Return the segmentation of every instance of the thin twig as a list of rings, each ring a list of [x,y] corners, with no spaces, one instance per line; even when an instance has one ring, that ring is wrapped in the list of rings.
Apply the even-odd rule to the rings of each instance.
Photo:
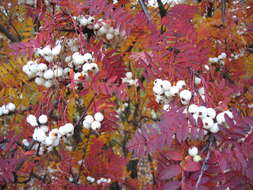
[[[221,0],[221,7],[222,15],[222,19],[221,17],[223,25],[225,24],[225,15],[226,11],[225,13],[226,9],[226,0]]]
[[[4,34],[10,41],[11,39],[11,42],[16,42],[20,41],[17,36],[14,35],[7,30],[6,27],[1,24],[0,25],[0,32]]]
[[[195,186],[195,190],[198,190],[200,183],[202,179],[204,173],[207,169],[207,161],[209,160],[210,156],[211,149],[209,148],[212,146],[213,138],[212,139],[211,137],[209,142],[207,155],[202,165],[199,177],[198,178],[197,182]]]
[[[165,9],[163,4],[161,0],[157,0],[159,11],[160,16],[161,18],[165,16],[166,16],[167,12],[166,9]]]
[[[150,21],[151,21],[151,17],[148,11],[144,2],[142,1],[144,0],[138,0],[138,1],[142,8],[144,12],[144,13],[148,19]]]

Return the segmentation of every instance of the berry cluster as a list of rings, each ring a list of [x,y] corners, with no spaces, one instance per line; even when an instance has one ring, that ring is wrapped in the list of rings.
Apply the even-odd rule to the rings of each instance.
[[[95,113],[94,117],[91,115],[87,115],[84,120],[83,123],[83,127],[87,129],[97,130],[101,128],[101,123],[104,119],[104,115],[100,112],[96,112],[98,113]]]
[[[133,75],[132,72],[128,72],[126,73],[124,78],[122,78],[122,82],[125,83],[126,83],[130,86],[138,86],[138,79],[133,79]]]
[[[86,177],[88,178],[86,178],[88,182],[93,183],[101,184],[102,183],[111,183],[111,179],[110,178],[106,179],[107,178],[101,178],[97,180],[93,177],[89,176]]]
[[[42,48],[38,48],[37,50],[37,53],[44,58],[47,62],[51,62],[60,54],[62,47],[60,41],[57,41],[56,44],[56,46],[52,48],[48,45],[45,47],[41,49]]]
[[[33,134],[33,138],[35,141],[40,143],[40,147],[39,152],[40,155],[44,153],[45,150],[50,151],[59,144],[62,137],[70,137],[72,136],[74,132],[74,128],[73,124],[69,123],[68,123],[64,125],[59,128],[55,128],[50,131],[49,130],[48,126],[46,125],[48,121],[48,117],[45,115],[40,115],[38,119],[33,115],[31,114],[27,116],[26,120],[31,126],[36,127],[34,130]],[[24,139],[23,142],[24,145],[27,146],[30,144],[27,139]],[[32,148],[37,149],[38,147],[39,146],[35,146]]]
[[[199,118],[201,119],[203,124],[203,128],[210,131],[211,133],[215,133],[219,132],[219,125],[223,125],[227,126],[227,124],[225,118],[225,114],[227,114],[229,118],[233,119],[233,115],[232,112],[228,110],[220,113],[216,115],[216,113],[215,109],[211,108],[207,108],[204,106],[198,106],[194,104],[191,104],[188,108],[188,112],[193,115],[193,119],[194,118],[196,122]]]
[[[74,19],[76,19],[79,26],[90,29],[90,30],[94,30],[94,32],[98,38],[104,39],[113,43],[117,43],[124,39],[126,35],[126,32],[124,31],[120,31],[120,29],[119,28],[115,28],[113,27],[111,22],[110,21],[106,21],[103,19],[98,19],[96,22],[95,18],[89,15],[84,15],[86,16],[81,15],[77,17],[74,17]]]
[[[0,116],[9,114],[10,113],[15,111],[16,109],[16,108],[15,104],[11,103],[7,103],[9,104],[3,105],[0,107]]]
[[[61,76],[66,76],[68,73],[68,71],[57,65],[50,69],[45,63],[41,63],[39,64],[35,61],[28,61],[26,65],[23,66],[23,71],[27,74],[29,78],[33,78],[36,77],[35,80],[35,82],[36,84],[45,86],[46,88],[50,88],[54,83],[53,79],[56,78],[63,77]]]
[[[222,52],[224,53],[222,53],[217,57],[209,58],[208,62],[209,60],[209,63],[213,64],[211,63],[217,63],[221,65],[222,66],[224,66],[225,63],[223,59],[225,59],[227,57],[226,53]]]
[[[186,89],[182,89],[186,87],[186,84],[184,80],[179,80],[176,84],[175,86],[172,86],[170,82],[167,80],[156,79],[154,82],[154,84],[153,91],[156,97],[156,101],[161,104],[169,104],[175,97],[179,95],[180,99],[182,104],[185,105],[189,104],[190,101],[192,97],[192,92]]]
[[[27,74],[29,78],[35,78],[35,83],[39,85],[46,86],[44,87],[49,88],[54,85],[57,80],[53,80],[58,78],[58,79],[67,77],[71,69],[75,70],[74,71],[74,80],[78,83],[82,76],[88,78],[90,72],[99,72],[98,64],[94,63],[95,59],[91,53],[85,53],[83,56],[79,51],[78,53],[78,48],[75,48],[76,52],[69,56],[64,57],[67,64],[67,66],[63,67],[55,65],[50,68],[47,64],[43,63],[37,63],[37,61],[28,61],[26,65],[23,66],[23,71]],[[40,56],[48,62],[53,62],[51,61],[57,62],[57,57],[62,51],[63,53],[62,47],[60,42],[58,41],[56,46],[51,49],[49,45],[43,48],[38,48],[35,53]],[[72,48],[74,41],[73,39],[69,40],[67,44]]]
[[[82,77],[88,78],[89,76],[89,72],[91,72],[95,73],[99,71],[98,65],[95,63],[94,62],[95,60],[92,54],[93,53],[86,53],[83,55],[78,52],[75,52],[72,56],[72,64],[74,65],[70,66],[75,68],[74,81],[75,79],[77,83],[81,78]]]
[[[193,161],[196,162],[202,161],[200,160],[202,159],[200,155],[198,155],[198,148],[194,146],[188,149],[188,154],[193,157]]]

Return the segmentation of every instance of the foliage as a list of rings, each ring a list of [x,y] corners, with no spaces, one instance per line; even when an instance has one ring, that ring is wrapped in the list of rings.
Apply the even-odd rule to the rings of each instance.
[[[1,19],[0,24],[0,101],[0,131],[0,189],[117,189],[224,190],[253,189],[252,163],[253,137],[252,129],[253,125],[252,67],[253,55],[253,17],[252,11],[253,1],[215,1],[204,0],[196,2],[186,0],[180,4],[170,2],[165,4],[158,0],[158,7],[145,6],[146,1],[124,0],[113,1],[109,0],[39,0],[35,1],[23,0],[3,0],[0,4]],[[1,106],[13,102],[17,108],[12,112],[5,113]],[[216,113],[210,122],[210,117],[203,109],[212,108]],[[158,81],[170,81],[169,90],[157,93],[166,86]],[[189,150],[196,146],[198,151],[194,156]],[[185,90],[190,96],[189,101],[181,94]],[[94,116],[96,122],[87,123],[90,116]],[[172,87],[177,87],[179,91],[172,95]],[[45,139],[51,137],[55,143],[48,143]],[[43,70],[38,69],[42,63],[47,67]],[[196,110],[192,112],[190,106],[196,104]],[[45,72],[52,69],[53,77]],[[183,86],[178,88],[179,81],[184,82]],[[144,173],[140,168],[144,162]],[[48,121],[41,118],[45,114]],[[43,126],[45,137],[41,135]],[[33,73],[31,65],[36,66]]]

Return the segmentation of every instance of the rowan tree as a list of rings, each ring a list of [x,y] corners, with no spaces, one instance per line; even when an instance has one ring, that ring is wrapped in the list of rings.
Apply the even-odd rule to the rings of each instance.
[[[226,190],[253,189],[253,151],[252,114],[253,100],[252,77],[253,1],[228,0],[172,1],[165,3],[160,0],[155,1],[155,6],[145,0],[117,0],[35,0],[2,0],[0,4],[1,19],[0,24],[1,39],[0,74],[0,127],[0,189],[112,189],[201,190]]]

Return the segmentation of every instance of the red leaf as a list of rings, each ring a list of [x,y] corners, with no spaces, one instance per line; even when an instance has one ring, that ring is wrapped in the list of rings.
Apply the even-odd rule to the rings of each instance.
[[[162,171],[160,175],[161,175],[160,178],[164,180],[167,180],[180,174],[181,172],[181,167],[178,165],[170,165],[170,166],[166,168]]]

